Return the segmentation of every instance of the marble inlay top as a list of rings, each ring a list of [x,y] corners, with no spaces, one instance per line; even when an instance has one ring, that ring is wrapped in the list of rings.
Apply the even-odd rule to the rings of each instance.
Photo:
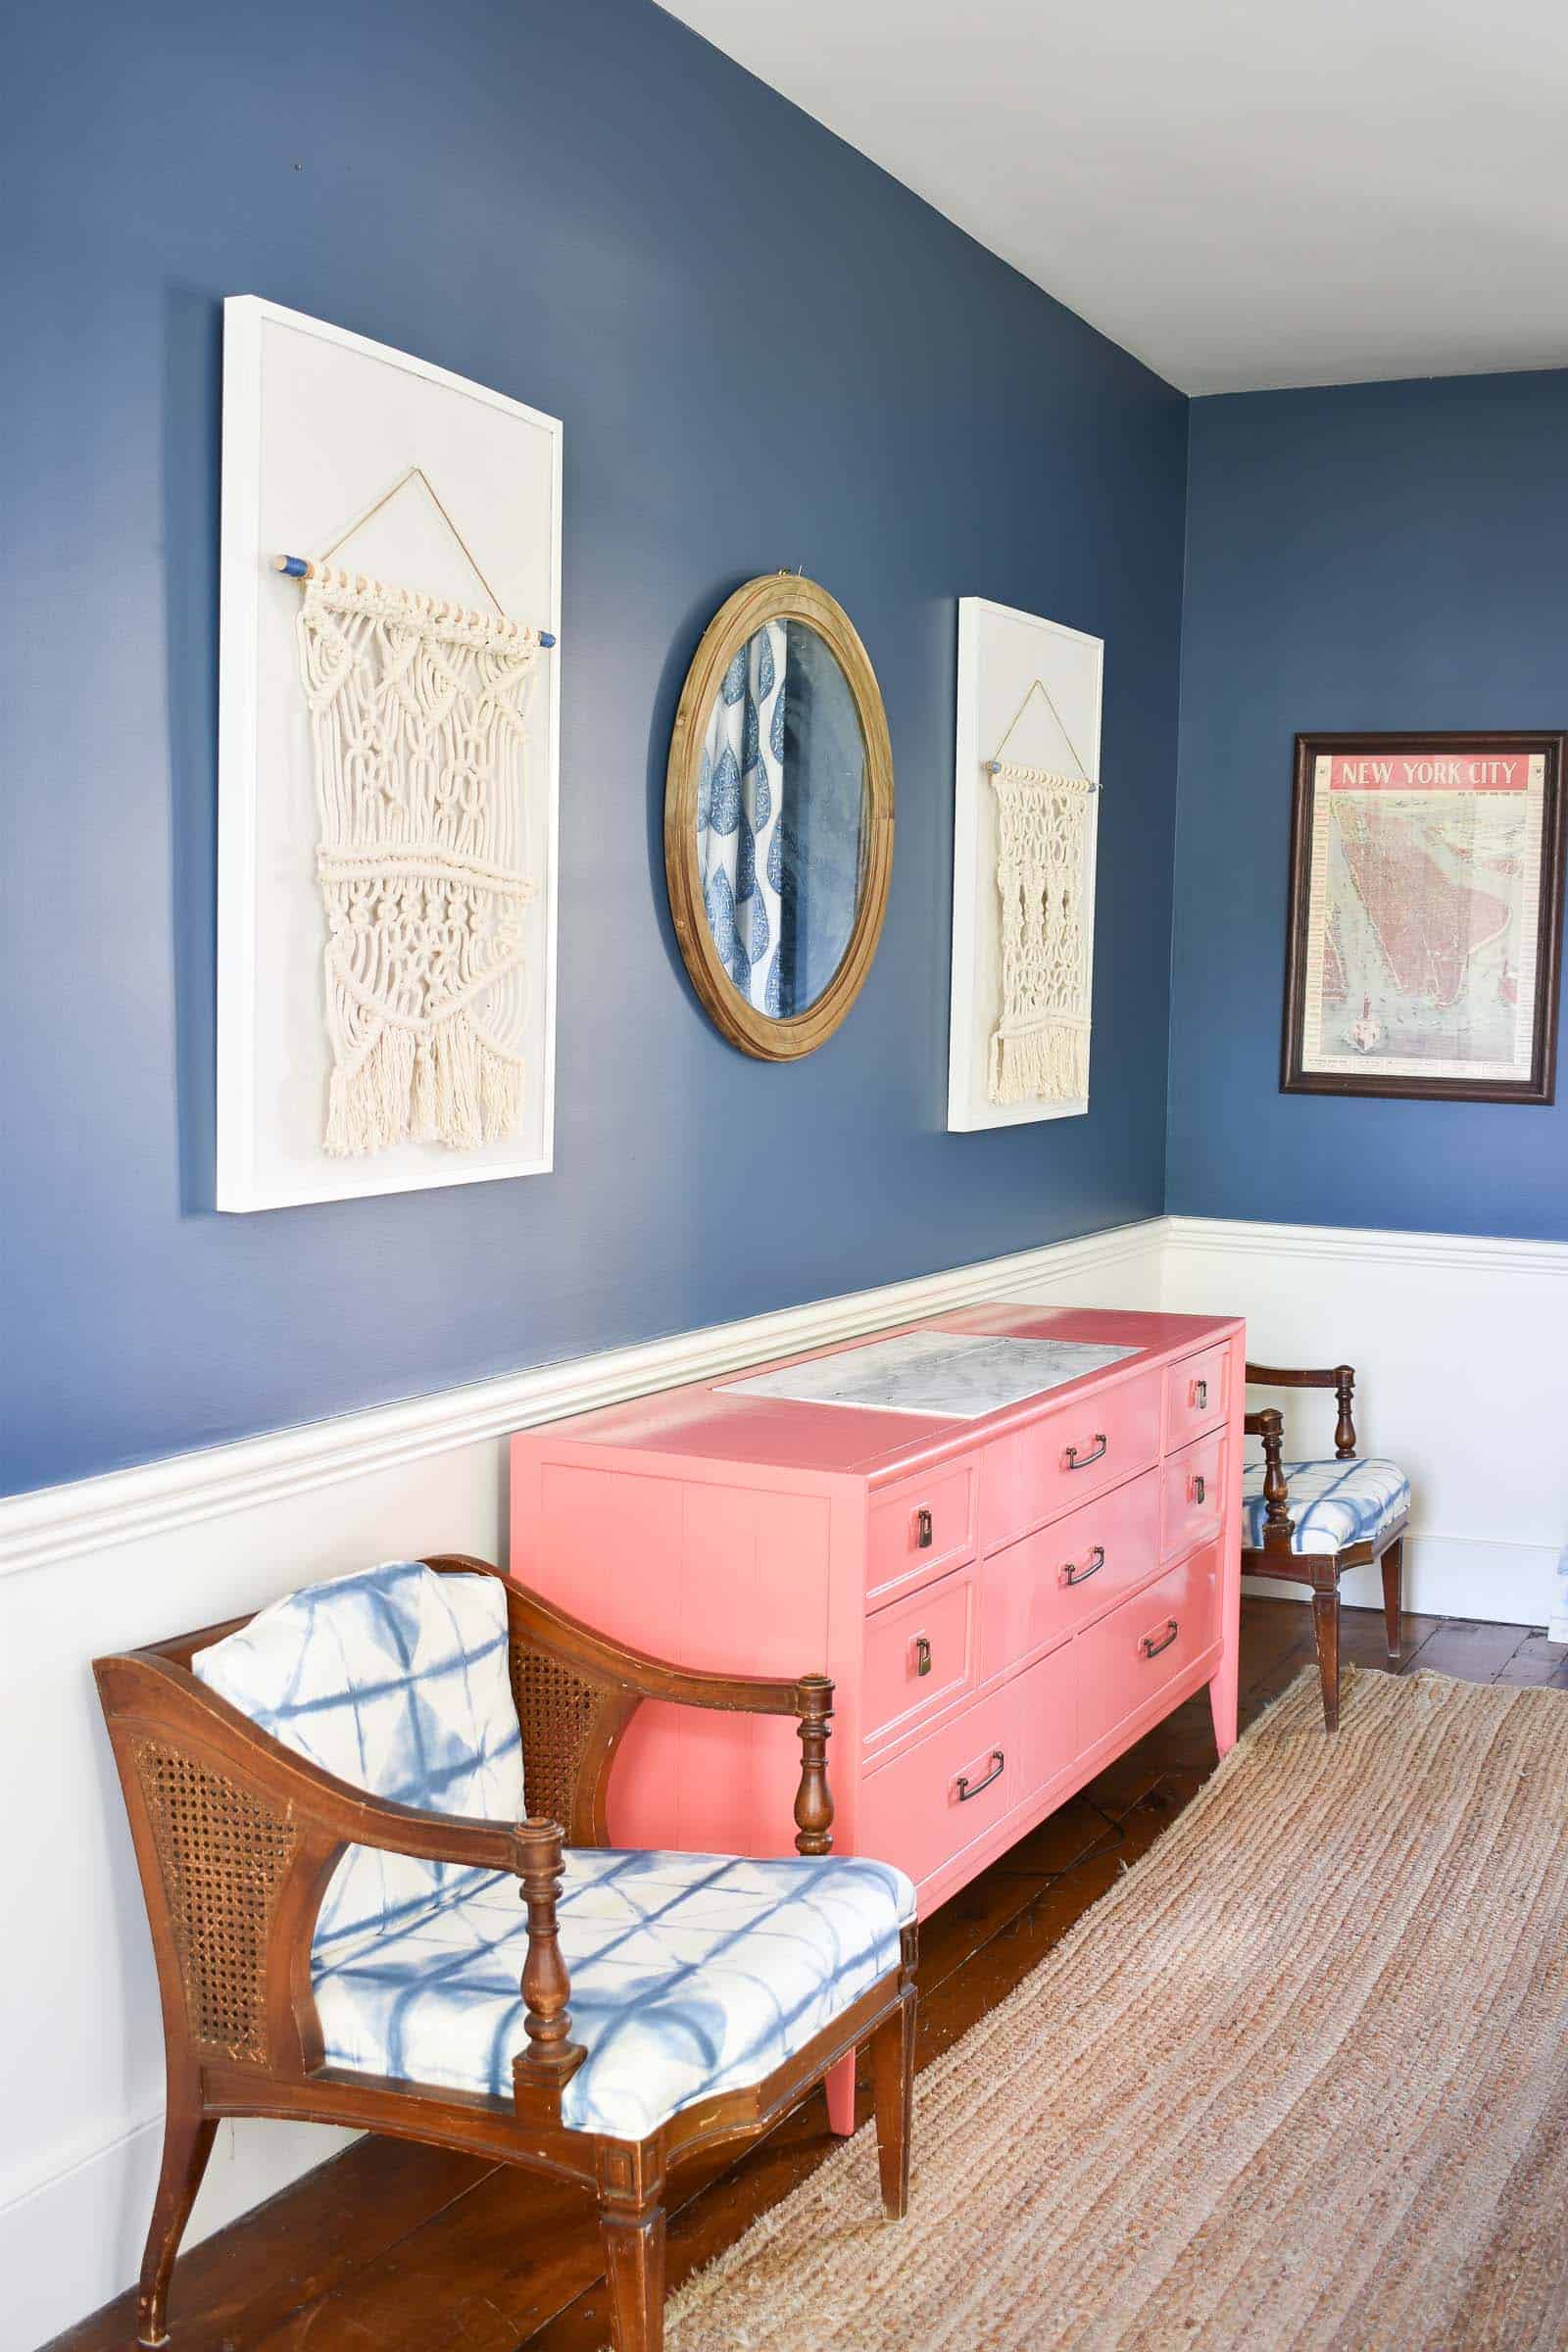
[[[1138,1353],[1136,1347],[920,1331],[840,1350],[807,1362],[719,1386],[719,1393],[944,1417],[978,1418]]]

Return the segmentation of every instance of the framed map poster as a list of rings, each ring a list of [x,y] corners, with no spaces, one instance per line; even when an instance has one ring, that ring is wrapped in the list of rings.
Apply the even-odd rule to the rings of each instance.
[[[1298,734],[1281,1084],[1286,1092],[1544,1103],[1552,1102],[1561,942],[1564,733]]]

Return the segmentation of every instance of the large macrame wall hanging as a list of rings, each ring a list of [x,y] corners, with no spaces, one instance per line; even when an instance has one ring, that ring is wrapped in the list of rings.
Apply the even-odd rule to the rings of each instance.
[[[540,647],[554,639],[521,624],[322,564],[286,559],[282,566],[304,578],[296,639],[311,721],[319,823],[318,869],[328,928],[325,956],[326,1016],[333,1059],[323,1140],[329,1154],[360,1155],[413,1138],[466,1151],[512,1134],[522,1106],[523,909],[535,887],[526,872],[528,698]]]
[[[988,1096],[997,1104],[1083,1099],[1088,1093],[1091,1025],[1088,942],[1093,909],[1085,906],[1088,829],[1098,788],[1089,778],[996,761],[991,770],[997,805],[997,880],[1001,905],[1002,1016],[990,1042]]]

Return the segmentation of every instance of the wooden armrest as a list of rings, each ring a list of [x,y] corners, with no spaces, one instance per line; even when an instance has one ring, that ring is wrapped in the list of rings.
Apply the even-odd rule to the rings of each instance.
[[[1336,1459],[1352,1459],[1356,1450],[1356,1437],[1352,1414],[1352,1398],[1356,1375],[1352,1366],[1343,1363],[1333,1367],[1307,1369],[1273,1367],[1249,1362],[1244,1369],[1247,1384],[1271,1388],[1334,1390],[1338,1397],[1338,1420],[1335,1434]]]
[[[802,1748],[802,1772],[794,1808],[797,1851],[813,1856],[831,1851],[834,1810],[825,1762],[835,1689],[830,1677],[811,1672],[795,1679],[732,1676],[679,1666],[620,1642],[567,1614],[527,1588],[506,1578],[512,1632],[529,1646],[555,1658],[576,1675],[631,1697],[710,1709],[796,1717]],[[438,1555],[425,1563],[436,1570],[502,1574],[493,1564],[467,1555]]]
[[[514,1826],[480,1818],[435,1813],[377,1796],[327,1772],[276,1739],[193,1676],[159,1656],[144,1654],[95,1660],[94,1670],[112,1729],[122,1722],[174,1750],[208,1750],[214,1765],[265,1807],[317,1834],[314,1843],[331,1845],[333,1861],[348,1844],[361,1844],[416,1858],[518,1874]]]
[[[436,1571],[481,1573],[499,1578],[507,1587],[513,1628],[533,1646],[545,1650],[587,1677],[646,1697],[681,1704],[765,1714],[798,1715],[805,1711],[804,1692],[825,1679],[814,1675],[799,1679],[728,1676],[679,1666],[620,1642],[564,1611],[528,1588],[506,1576],[494,1564],[470,1555],[432,1555],[424,1563]]]

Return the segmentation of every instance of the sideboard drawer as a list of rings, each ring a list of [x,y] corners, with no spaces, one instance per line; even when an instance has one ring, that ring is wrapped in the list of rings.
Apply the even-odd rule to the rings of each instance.
[[[1215,1543],[1180,1563],[1077,1639],[1079,1747],[1088,1749],[1172,1682],[1217,1641],[1221,1544]]]
[[[866,1595],[869,1606],[879,1607],[903,1592],[923,1585],[972,1553],[975,1547],[976,1474],[973,1462],[945,1465],[928,1478],[907,1481],[875,1499],[870,1504],[866,1564]]]
[[[1157,1369],[1078,1402],[1066,1401],[1027,1429],[994,1443],[985,1455],[982,1505],[982,1542],[987,1550],[1005,1544],[1099,1493],[1152,1465],[1159,1455],[1162,1377]]]
[[[1228,1416],[1230,1345],[1222,1344],[1169,1367],[1165,1376],[1166,1391],[1165,1444],[1167,1450],[1182,1446],[1200,1434],[1222,1425]]]
[[[984,1562],[980,1679],[984,1682],[1075,1628],[1152,1573],[1160,1558],[1160,1473],[1152,1468],[1002,1550],[988,1554]]]
[[[1160,1557],[1172,1558],[1220,1533],[1226,1516],[1227,1434],[1222,1430],[1167,1456],[1163,1466],[1163,1523]]]
[[[867,1776],[860,1788],[856,1850],[896,1864],[917,1883],[927,1879],[998,1822],[1025,1793],[1016,1743],[1008,1744],[1010,1686],[984,1698],[902,1755]]]
[[[862,1746],[873,1747],[907,1732],[972,1689],[975,1681],[979,1569],[972,1561],[876,1613],[866,1625],[861,1684]]]
[[[1077,1753],[1078,1738],[1073,1645],[1069,1641],[1000,1690],[986,1695],[889,1764],[868,1774],[861,1787],[857,1851],[894,1862],[921,1885],[1014,1809],[1067,1771]]]

